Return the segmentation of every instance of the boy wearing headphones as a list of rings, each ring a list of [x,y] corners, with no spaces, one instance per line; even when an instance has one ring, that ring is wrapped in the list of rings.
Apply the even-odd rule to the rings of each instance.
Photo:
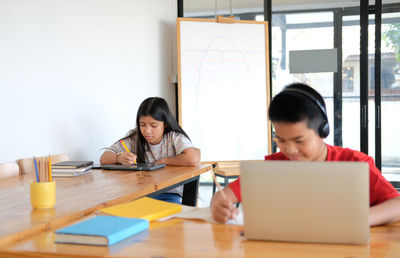
[[[265,157],[265,160],[284,160],[307,161],[343,161],[368,162],[370,175],[370,213],[369,218],[370,226],[379,225],[400,221],[400,195],[390,183],[382,176],[380,171],[376,167],[372,158],[361,152],[342,147],[329,145],[323,142],[323,139],[327,137],[329,133],[329,127],[324,100],[320,94],[308,85],[297,83],[288,86],[281,92],[272,99],[269,109],[269,117],[275,129],[275,140],[280,150],[281,151]],[[241,201],[240,178],[223,189],[224,194],[217,192],[213,197],[211,201],[211,207],[213,218],[219,222],[224,222],[235,217],[238,211],[232,204],[236,203]]]

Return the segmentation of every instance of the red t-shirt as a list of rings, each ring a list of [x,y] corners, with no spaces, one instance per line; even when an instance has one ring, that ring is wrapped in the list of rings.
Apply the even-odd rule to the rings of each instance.
[[[373,206],[400,195],[392,185],[383,177],[381,173],[374,164],[373,159],[367,155],[361,152],[337,146],[332,146],[327,144],[327,157],[326,161],[347,161],[364,162],[368,162],[369,166],[370,178],[370,206]],[[234,193],[240,202],[241,201],[240,178],[229,184],[229,186]],[[271,155],[265,156],[265,160],[287,160],[289,159],[280,152]]]

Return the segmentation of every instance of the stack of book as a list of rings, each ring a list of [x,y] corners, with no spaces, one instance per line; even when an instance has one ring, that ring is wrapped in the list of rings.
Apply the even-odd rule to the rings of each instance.
[[[182,210],[182,205],[162,201],[147,197],[145,197],[125,203],[116,205],[111,207],[103,208],[97,211],[97,216],[82,221],[73,225],[60,229],[55,232],[55,243],[61,243],[109,246],[126,239],[126,243],[139,242],[144,240],[148,236],[149,222],[154,220],[178,213]]]
[[[52,177],[74,177],[82,175],[88,173],[93,166],[93,161],[65,161],[57,163],[51,165],[52,169]]]

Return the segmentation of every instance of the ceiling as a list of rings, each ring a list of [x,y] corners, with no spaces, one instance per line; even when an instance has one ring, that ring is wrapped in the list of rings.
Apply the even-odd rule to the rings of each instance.
[[[264,0],[184,0],[184,7],[185,15],[191,13],[214,13],[216,2],[217,4],[218,11],[225,11],[230,10],[230,2],[232,2],[232,6],[233,12],[254,11],[263,11]],[[340,8],[354,6],[358,6],[360,2],[359,0],[286,0],[272,0],[272,11],[308,9],[333,8]],[[383,4],[388,3],[400,3],[400,0],[382,0]],[[370,0],[370,4],[374,4],[375,0]]]

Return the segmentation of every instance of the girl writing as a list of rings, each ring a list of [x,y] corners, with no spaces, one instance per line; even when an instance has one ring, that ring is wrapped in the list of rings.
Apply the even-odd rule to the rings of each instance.
[[[135,162],[142,163],[165,163],[166,165],[187,166],[197,166],[200,161],[200,149],[194,148],[189,138],[182,128],[181,128],[172,114],[165,100],[158,97],[151,97],[143,101],[138,110],[136,118],[136,128],[128,132],[126,136],[122,138],[130,152],[125,151],[124,147],[119,140],[104,151],[100,159],[100,164],[105,164],[120,163],[125,165],[129,165]],[[157,199],[177,203],[181,203],[181,199],[183,191],[183,186],[181,186],[154,197]]]

